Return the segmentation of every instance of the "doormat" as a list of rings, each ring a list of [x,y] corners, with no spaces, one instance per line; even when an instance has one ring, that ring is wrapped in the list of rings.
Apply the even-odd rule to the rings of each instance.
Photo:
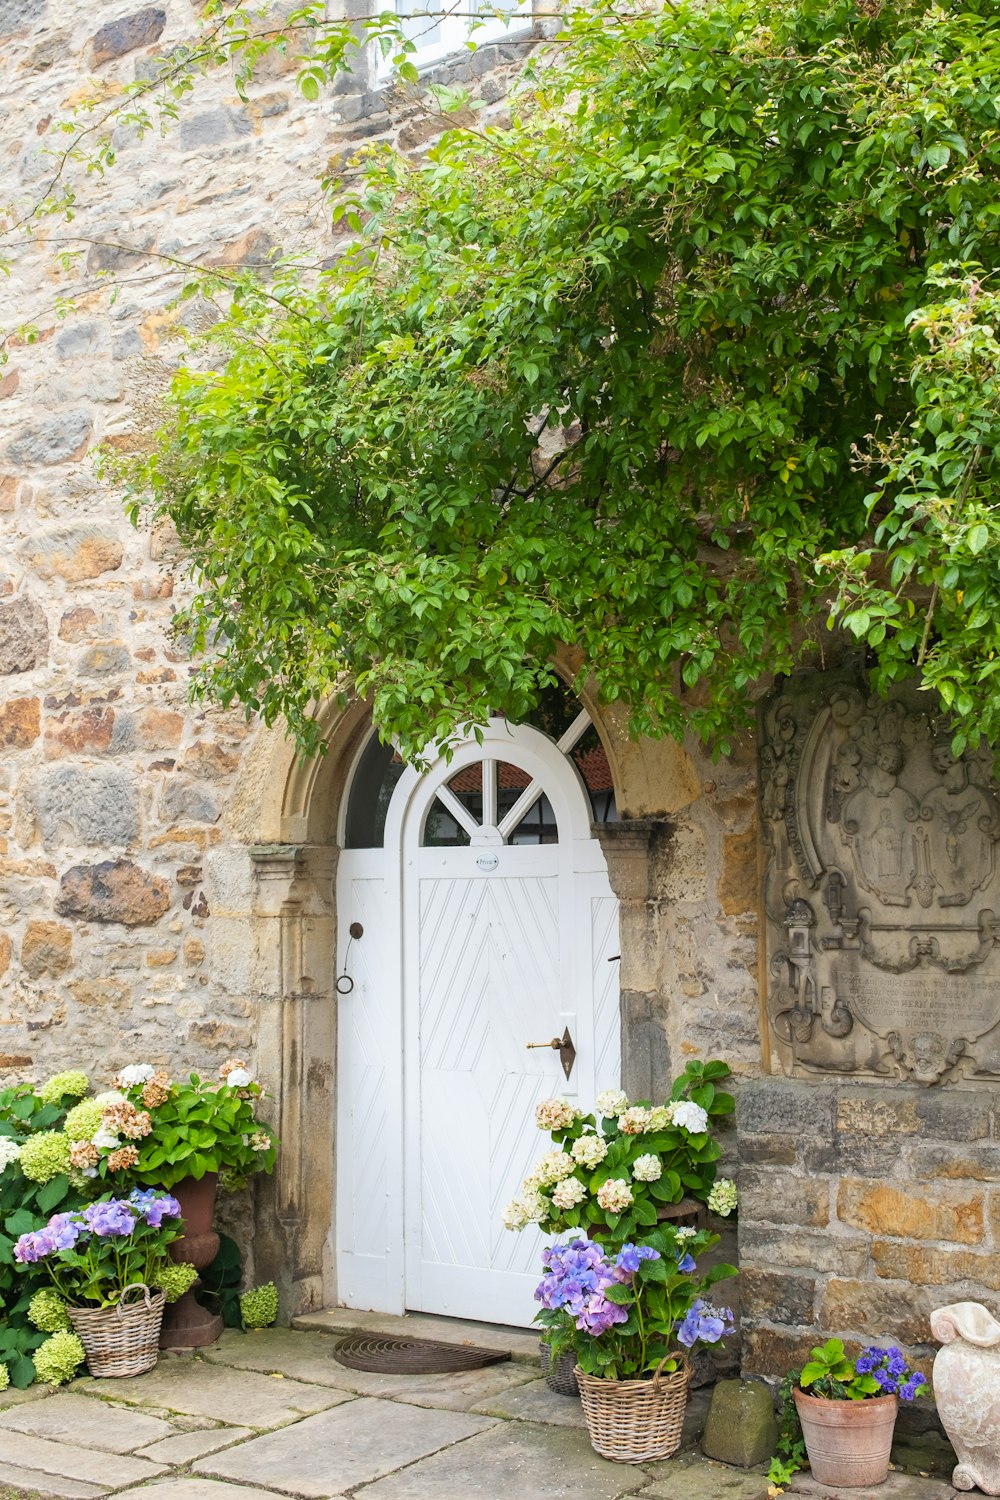
[[[347,1367],[369,1372],[409,1374],[426,1373],[454,1373],[491,1366],[511,1359],[511,1353],[469,1345],[454,1345],[410,1337],[357,1333],[342,1338],[333,1350],[334,1358]]]

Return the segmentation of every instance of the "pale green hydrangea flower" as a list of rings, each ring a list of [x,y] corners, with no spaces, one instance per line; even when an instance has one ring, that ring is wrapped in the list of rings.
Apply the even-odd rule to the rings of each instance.
[[[707,1199],[707,1206],[713,1212],[724,1217],[728,1216],[737,1206],[738,1197],[735,1183],[732,1179],[720,1178],[714,1184]]]
[[[0,1391],[8,1388],[10,1381],[9,1371],[6,1363],[0,1363]]]
[[[44,1383],[56,1386],[72,1379],[85,1357],[84,1346],[75,1334],[64,1331],[56,1331],[33,1352],[32,1357],[38,1380]]]
[[[240,1306],[244,1327],[248,1329],[266,1328],[276,1320],[278,1312],[278,1294],[275,1284],[271,1282],[241,1294],[240,1299]]]
[[[52,1333],[71,1330],[71,1325],[64,1300],[54,1287],[40,1288],[32,1297],[28,1309],[28,1318],[41,1332]]]
[[[46,1104],[59,1104],[65,1097],[80,1098],[85,1095],[89,1086],[89,1081],[86,1074],[79,1070],[71,1070],[54,1075],[41,1084],[36,1091],[38,1097]]]
[[[197,1269],[189,1263],[184,1262],[176,1263],[167,1261],[155,1274],[155,1284],[164,1293],[167,1304],[176,1302],[194,1283],[198,1277]]]
[[[95,1098],[88,1098],[81,1101],[67,1112],[63,1128],[68,1139],[72,1142],[90,1140],[100,1127],[104,1106]]]
[[[61,1173],[68,1173],[70,1169],[70,1142],[62,1132],[38,1132],[27,1138],[21,1148],[20,1165],[23,1175],[30,1180],[44,1184]]]

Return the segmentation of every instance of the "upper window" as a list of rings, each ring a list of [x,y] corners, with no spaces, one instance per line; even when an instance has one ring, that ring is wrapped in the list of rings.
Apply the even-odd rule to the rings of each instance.
[[[417,67],[425,67],[462,52],[470,39],[477,47],[488,42],[501,42],[508,37],[523,36],[532,26],[531,0],[430,0],[395,0],[396,11],[403,17],[402,30],[406,39],[414,43],[416,50],[410,57]],[[385,79],[392,70],[391,57],[380,59],[378,71],[380,78]]]
[[[501,842],[512,845],[557,843],[558,835],[554,811],[541,783],[512,762],[486,757],[454,772],[441,787],[426,815],[420,843],[433,847],[464,847],[481,837],[484,829],[495,830]],[[592,722],[568,688],[559,685],[546,689],[532,721],[574,763],[587,792],[594,824],[617,821],[614,785],[606,753]],[[393,745],[383,745],[374,730],[356,766],[348,796],[345,835],[345,848],[375,848],[383,846],[386,814],[393,791],[405,767]]]

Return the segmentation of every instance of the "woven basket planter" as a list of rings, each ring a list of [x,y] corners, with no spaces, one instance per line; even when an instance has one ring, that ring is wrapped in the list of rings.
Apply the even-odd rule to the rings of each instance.
[[[542,1341],[540,1348],[541,1369],[547,1385],[553,1392],[569,1397],[578,1398],[580,1393],[575,1371],[576,1357],[573,1351],[566,1352],[553,1361],[550,1346]]]
[[[165,1300],[162,1290],[152,1294],[144,1284],[136,1283],[124,1289],[118,1305],[105,1308],[67,1307],[68,1316],[84,1347],[88,1369],[93,1376],[101,1378],[130,1376],[145,1373],[156,1365]],[[142,1301],[125,1302],[128,1293],[137,1290],[142,1292]]]
[[[577,1366],[575,1373],[592,1446],[601,1456],[619,1463],[639,1463],[667,1458],[679,1448],[691,1373],[687,1359],[681,1354],[682,1367],[671,1374],[662,1374],[662,1361],[652,1379],[616,1381],[589,1376]]]

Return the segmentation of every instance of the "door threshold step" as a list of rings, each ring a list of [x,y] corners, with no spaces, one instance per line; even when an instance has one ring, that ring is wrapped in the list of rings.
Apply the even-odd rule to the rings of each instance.
[[[537,1333],[524,1329],[457,1319],[421,1313],[393,1315],[370,1311],[337,1307],[299,1315],[290,1320],[295,1329],[345,1334],[371,1333],[418,1337],[443,1343],[472,1344],[487,1348],[509,1351],[514,1362],[539,1364],[539,1338]]]

